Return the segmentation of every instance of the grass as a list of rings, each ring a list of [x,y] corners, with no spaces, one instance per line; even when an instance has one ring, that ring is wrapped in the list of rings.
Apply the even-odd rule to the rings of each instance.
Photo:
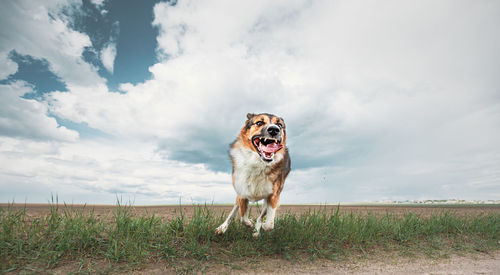
[[[179,272],[200,271],[208,264],[222,264],[241,269],[233,263],[261,259],[261,256],[289,259],[317,258],[342,259],[350,255],[369,255],[380,251],[395,252],[401,255],[423,255],[438,257],[446,254],[479,251],[485,252],[499,248],[500,224],[500,213],[462,216],[447,212],[425,218],[411,213],[401,216],[388,213],[384,215],[344,213],[323,209],[299,215],[283,214],[276,220],[275,229],[270,232],[263,232],[259,238],[252,238],[252,230],[233,222],[224,236],[214,235],[214,230],[224,219],[223,215],[217,216],[207,206],[197,206],[193,218],[187,219],[182,212],[174,219],[164,220],[152,215],[135,216],[129,206],[118,205],[112,216],[97,217],[91,209],[77,210],[51,203],[50,213],[42,217],[30,217],[25,209],[15,210],[10,206],[0,210],[0,268],[2,272],[17,271],[39,272],[49,270],[72,263],[78,273],[93,272],[97,269],[110,271],[138,269],[147,264],[160,263]],[[96,267],[100,262],[102,267]]]

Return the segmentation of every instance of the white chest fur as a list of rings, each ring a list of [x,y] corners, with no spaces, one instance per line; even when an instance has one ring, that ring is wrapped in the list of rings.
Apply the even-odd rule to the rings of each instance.
[[[269,181],[267,174],[274,163],[280,159],[276,159],[269,163],[262,161],[259,155],[253,151],[243,146],[234,146],[230,152],[234,165],[234,187],[237,193],[240,197],[249,199],[251,201],[258,201],[267,197],[272,193],[272,182]],[[281,157],[281,155],[276,155],[275,158]]]

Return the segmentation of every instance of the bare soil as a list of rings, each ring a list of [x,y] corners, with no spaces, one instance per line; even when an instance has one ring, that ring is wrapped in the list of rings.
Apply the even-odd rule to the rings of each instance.
[[[166,263],[149,264],[131,272],[126,265],[110,267],[105,261],[94,263],[89,266],[81,263],[69,263],[52,270],[51,274],[68,274],[80,270],[84,272],[108,274],[133,274],[137,275],[150,274],[154,275],[165,274],[191,273],[206,274],[359,274],[363,275],[380,274],[500,274],[500,250],[489,253],[482,253],[458,255],[450,255],[438,258],[412,257],[393,255],[377,255],[366,258],[355,257],[351,259],[336,261],[321,259],[312,261],[305,259],[295,261],[272,258],[264,258],[256,260],[237,261],[224,264],[208,264],[200,268],[199,266],[194,269],[173,268]]]
[[[495,251],[490,253],[455,255],[433,259],[421,257],[412,258],[395,255],[378,255],[364,259],[357,258],[339,261],[333,261],[322,259],[311,261],[304,260],[296,262],[282,259],[264,259],[253,264],[236,262],[225,265],[220,264],[209,266],[200,273],[207,274],[359,274],[363,275],[380,274],[496,274],[500,274],[500,251]],[[157,264],[147,266],[146,268],[138,271],[129,272],[129,274],[173,274],[177,271],[168,268],[164,265]]]
[[[311,261],[306,259],[297,261],[274,258],[269,258],[258,260],[254,262],[250,261],[208,265],[200,272],[210,274],[370,274],[500,274],[500,250],[487,253],[478,253],[459,255],[446,255],[433,259],[423,256],[411,257],[394,254],[390,255],[385,254],[369,256],[365,258],[357,256],[347,260],[331,261],[322,259]],[[421,205],[340,205],[338,210],[342,213],[367,214],[384,215],[388,213],[403,215],[411,212],[425,217],[445,212],[450,212],[460,215],[474,215],[500,212],[500,205],[448,205],[443,206]],[[175,206],[132,206],[131,210],[135,215],[152,214],[158,217],[168,220],[179,216],[181,212],[188,218],[192,217],[195,208],[191,205]],[[323,206],[315,205],[281,205],[278,211],[278,215],[288,213],[300,215],[309,211],[316,211],[324,209],[328,211],[335,211],[338,206],[334,205]],[[70,205],[66,207],[78,210],[93,211],[96,216],[103,218],[111,218],[117,206],[101,205]],[[134,274],[174,274],[183,270],[174,270],[165,263],[148,264],[139,271],[128,272]],[[15,204],[10,206],[16,209],[26,209],[28,216],[37,217],[50,213],[50,204]],[[209,208],[217,215],[226,215],[233,207],[229,205],[210,205]],[[80,264],[75,263],[62,266],[52,271],[56,274],[65,274],[69,271],[81,268]],[[255,217],[259,211],[260,205],[252,205],[251,216]],[[106,264],[102,263],[102,267],[94,266],[98,270],[106,270]],[[104,273],[117,273],[116,268]],[[6,208],[8,204],[0,204],[1,208]],[[65,205],[59,205],[60,210],[64,209]]]
[[[277,211],[277,215],[288,213],[298,215],[306,213],[309,211],[317,211],[326,209],[326,211],[336,211],[338,206],[340,213],[352,213],[365,215],[369,213],[377,215],[384,215],[388,213],[400,215],[404,215],[411,212],[419,215],[425,217],[445,212],[449,212],[460,215],[474,215],[500,212],[500,205],[441,205],[437,206],[433,205],[339,205],[281,205]],[[138,215],[149,214],[153,214],[157,217],[168,220],[179,216],[181,212],[188,218],[192,217],[196,206],[192,205],[166,205],[162,206],[131,206],[132,213]],[[111,216],[117,207],[114,205],[65,205],[59,204],[59,210],[63,210],[66,207],[77,210],[92,211],[99,217]],[[50,213],[50,204],[14,204],[10,205],[15,209],[21,209],[25,208],[29,216],[42,216]],[[231,205],[208,205],[207,207],[217,215],[224,215],[229,213],[233,206]],[[255,218],[263,205],[251,204],[251,216]],[[9,206],[4,203],[0,203],[0,207],[5,209]]]

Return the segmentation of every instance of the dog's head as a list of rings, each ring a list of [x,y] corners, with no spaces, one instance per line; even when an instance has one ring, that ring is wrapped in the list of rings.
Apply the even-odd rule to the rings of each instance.
[[[240,135],[245,145],[259,154],[262,160],[266,162],[272,162],[276,154],[286,146],[286,131],[285,124],[282,118],[274,115],[265,113],[259,114],[252,114],[248,113],[245,125],[242,129]]]

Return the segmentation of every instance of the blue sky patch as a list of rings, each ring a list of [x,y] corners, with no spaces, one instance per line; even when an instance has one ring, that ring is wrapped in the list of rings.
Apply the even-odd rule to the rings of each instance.
[[[110,135],[99,130],[94,128],[92,128],[86,123],[77,123],[70,120],[60,118],[60,117],[51,114],[50,116],[54,117],[59,125],[78,132],[81,139],[94,138],[112,138],[112,135]]]
[[[85,61],[97,67],[100,75],[108,80],[107,84],[111,91],[116,91],[121,83],[130,83],[134,84],[143,82],[151,77],[148,67],[156,63],[156,38],[158,31],[152,26],[154,5],[160,1],[153,0],[137,1],[107,1],[102,9],[108,11],[103,13],[87,0],[83,4],[81,10],[72,10],[69,15],[73,18],[72,28],[88,35],[92,43],[92,48],[85,49],[83,56]],[[100,58],[100,52],[110,43],[116,43],[117,54],[114,63],[114,69],[113,74],[105,69]]]
[[[67,91],[65,83],[56,75],[50,70],[50,65],[48,61],[44,59],[37,59],[29,55],[22,55],[12,50],[8,57],[19,65],[17,72],[11,75],[6,79],[0,81],[0,84],[6,84],[18,80],[26,81],[34,86],[34,93],[24,95],[25,98],[37,98],[41,97],[43,93],[47,93],[53,91]]]

